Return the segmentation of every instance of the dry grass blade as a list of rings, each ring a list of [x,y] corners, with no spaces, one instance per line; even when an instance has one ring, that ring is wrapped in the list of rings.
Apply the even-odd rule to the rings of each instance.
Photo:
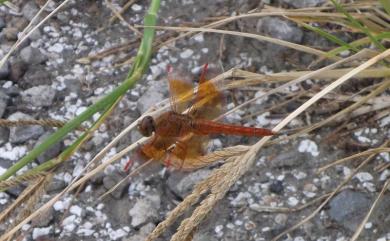
[[[41,178],[41,180],[38,180],[38,184],[35,189],[31,196],[29,198],[22,210],[21,209],[19,213],[15,223],[18,223],[33,212],[37,203],[44,193],[51,181],[54,175],[53,173],[48,173],[46,176]]]
[[[377,154],[372,154],[368,157],[356,168],[337,186],[331,194],[319,207],[308,216],[293,226],[278,235],[274,238],[273,237],[272,241],[275,241],[281,238],[285,235],[291,232],[310,220],[330,201],[330,199],[334,197],[336,193],[338,193],[344,185],[346,185],[359,170],[363,168],[366,164],[374,158]],[[381,146],[384,147],[384,145]]]
[[[375,148],[367,150],[363,152],[358,153],[344,158],[337,160],[331,163],[321,167],[317,170],[317,174],[320,173],[333,166],[338,165],[349,160],[372,154],[375,154],[385,152],[390,152],[390,148],[382,147],[378,148]],[[389,142],[388,140],[385,145],[386,147]]]
[[[315,71],[305,71],[303,75],[299,71],[299,75],[295,76],[291,73],[286,73],[276,74],[270,75],[274,77],[279,75],[283,75],[290,80],[292,76],[296,78],[276,88],[271,90],[264,94],[258,97],[249,100],[235,107],[224,114],[224,116],[230,114],[247,105],[255,101],[266,97],[272,94],[276,93],[293,85],[314,77],[320,78],[321,74],[328,76],[330,71],[338,66],[348,62],[356,59],[361,58],[369,52],[364,50],[351,56],[319,69]],[[231,74],[235,77],[254,78],[261,79],[265,79],[265,76],[254,73],[249,72],[240,70],[236,70]]]
[[[139,0],[131,0],[127,2],[118,12],[119,15],[124,13],[128,8],[136,2]],[[116,13],[114,16],[112,16],[109,20],[109,24],[112,24],[117,18],[118,17]]]
[[[382,197],[390,184],[390,179],[388,179],[384,185],[381,191],[373,203],[369,211],[365,217],[362,221],[357,229],[350,240],[350,241],[354,241],[357,240],[357,239],[364,228],[364,227],[370,216],[379,202]]]
[[[146,239],[146,241],[151,241],[156,239],[170,226],[175,222],[177,218],[184,214],[185,210],[186,211],[196,203],[202,195],[206,193],[211,187],[212,184],[217,182],[217,180],[221,178],[224,174],[222,169],[218,169],[213,172],[213,175],[202,181],[195,186],[191,194],[187,195],[185,199],[175,207],[175,209],[168,213],[168,214],[164,221],[160,222],[153,231]],[[229,161],[226,162],[229,163]],[[233,158],[228,158],[231,159]]]
[[[29,181],[31,181],[47,175],[47,173],[31,173],[27,175],[25,174],[20,175],[0,182],[0,191],[3,190],[19,185],[24,182]]]
[[[226,163],[220,168],[214,171],[205,181],[209,183],[211,192],[201,203],[195,210],[189,218],[183,220],[178,230],[171,239],[173,241],[178,241],[182,237],[187,237],[195,227],[197,227],[200,223],[211,210],[218,200],[222,199],[228,190],[252,165],[259,150],[271,137],[264,137],[257,143],[250,148],[244,155],[237,157],[234,161]],[[390,50],[388,50],[372,58],[349,72],[340,78],[333,82],[310,99],[289,115],[278,124],[273,130],[273,131],[277,132],[287,125],[292,120],[325,95],[358,73],[368,68],[374,64],[390,55]],[[223,174],[220,179],[216,179],[216,176],[219,176],[222,171]],[[147,240],[153,240],[150,235]]]
[[[333,193],[331,192],[332,193],[327,193],[320,196],[311,200],[306,203],[296,207],[290,207],[292,208],[284,207],[279,207],[267,206],[263,206],[259,205],[254,207],[255,208],[251,207],[252,210],[259,212],[270,212],[268,213],[277,212],[295,212],[300,211],[308,207],[313,205],[322,200],[328,197]]]
[[[260,35],[256,34],[225,30],[214,29],[206,28],[201,28],[179,27],[156,26],[155,26],[156,29],[161,30],[172,30],[176,31],[195,32],[201,32],[216,33],[236,36],[250,38],[255,39],[261,41],[271,42],[271,43],[297,50],[303,52],[315,55],[321,57],[327,57],[327,53],[316,49],[286,41],[270,37]],[[336,57],[332,59],[339,60]],[[146,27],[144,26],[135,26],[138,27]]]
[[[30,198],[39,186],[45,179],[45,176],[40,175],[42,176],[40,176],[26,188],[23,191],[13,203],[0,213],[0,222],[3,222],[12,212],[17,210],[17,207],[24,203],[26,199]]]
[[[53,127],[60,127],[64,126],[66,122],[52,119],[31,120],[16,120],[0,119],[0,126],[9,127],[17,126],[34,125],[46,126]],[[81,127],[77,129],[83,131],[86,129],[83,127]]]
[[[117,18],[121,20],[127,27],[137,35],[141,37],[142,37],[143,34],[137,29],[132,26],[122,17],[122,13],[118,12],[112,4],[111,2],[106,0],[107,1],[105,1],[107,5]]]
[[[306,128],[300,132],[299,132],[293,135],[298,136],[299,136],[303,134],[308,133],[323,126],[332,121],[339,121],[349,113],[353,112],[355,110],[360,106],[367,102],[368,100],[381,93],[385,91],[389,88],[390,84],[390,79],[389,79],[387,80],[386,80],[378,87],[369,94],[365,96],[358,101],[346,108],[331,116],[324,120],[314,124],[308,128]]]

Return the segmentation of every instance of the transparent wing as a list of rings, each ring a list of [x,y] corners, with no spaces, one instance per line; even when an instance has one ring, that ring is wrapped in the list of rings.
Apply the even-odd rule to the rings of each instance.
[[[181,113],[190,107],[192,101],[194,97],[194,86],[189,78],[181,75],[174,71],[172,67],[168,67],[168,78],[170,95],[171,109],[177,113]]]

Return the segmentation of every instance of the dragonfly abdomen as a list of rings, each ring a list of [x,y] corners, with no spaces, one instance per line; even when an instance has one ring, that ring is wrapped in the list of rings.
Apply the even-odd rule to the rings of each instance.
[[[251,127],[247,127],[241,126],[222,123],[205,120],[193,120],[192,127],[194,129],[193,132],[200,135],[217,134],[233,135],[250,136],[254,136],[258,137],[274,135],[275,133],[270,130],[262,128]]]

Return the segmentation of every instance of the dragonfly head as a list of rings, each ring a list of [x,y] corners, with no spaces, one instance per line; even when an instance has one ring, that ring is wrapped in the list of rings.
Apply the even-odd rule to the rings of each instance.
[[[151,136],[156,129],[156,125],[154,119],[150,116],[145,116],[141,121],[139,124],[139,130],[142,135],[146,137],[147,137]]]

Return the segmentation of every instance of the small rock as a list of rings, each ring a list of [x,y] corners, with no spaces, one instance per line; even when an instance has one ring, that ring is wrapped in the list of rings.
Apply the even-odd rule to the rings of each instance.
[[[6,159],[4,159],[0,158],[0,170],[4,170],[4,171],[13,165],[13,164],[12,160]]]
[[[167,92],[167,83],[164,81],[153,81],[153,83],[139,99],[137,103],[137,107],[140,112],[140,113],[144,113],[151,107],[163,100],[166,97],[164,97]]]
[[[288,5],[294,8],[302,8],[315,7],[320,5],[324,3],[326,1],[324,0],[283,0],[281,1]]]
[[[28,89],[24,91],[21,93],[22,99],[27,105],[35,107],[51,106],[53,102],[56,92],[51,86],[47,85],[39,85],[41,86],[36,86]]]
[[[5,62],[3,66],[0,67],[0,79],[4,79],[8,77],[10,73],[10,69],[9,64],[8,62]],[[0,57],[2,57],[1,55]]]
[[[150,219],[156,219],[158,216],[158,211],[160,207],[161,203],[161,201],[159,195],[155,194],[154,195],[150,195],[144,198],[137,200],[133,208],[129,210],[129,215],[130,215],[132,219],[131,224],[134,228],[142,224],[147,222]]]
[[[40,28],[36,29],[29,35],[29,39],[33,41],[35,41],[42,38],[42,35],[40,29],[38,29]]]
[[[168,185],[171,190],[177,195],[183,198],[192,191],[193,187],[198,183],[203,180],[208,176],[210,175],[211,171],[212,170],[205,169],[201,169],[196,171],[195,171],[188,174],[185,174],[177,172],[172,173],[172,174],[168,179]]]
[[[8,27],[4,28],[2,32],[7,40],[10,41],[16,41],[18,38],[17,33],[18,35],[19,31],[17,28],[13,27]]]
[[[217,241],[218,239],[211,234],[207,232],[202,232],[198,231],[200,232],[195,232],[194,236],[192,240],[193,241]]]
[[[20,90],[17,85],[12,85],[8,87],[3,89],[4,93],[10,97],[15,97],[19,96],[21,91]],[[6,81],[11,83],[13,82],[11,81]]]
[[[56,178],[53,178],[49,185],[47,189],[47,191],[49,194],[54,193],[58,193],[58,192],[63,190],[67,185],[67,184],[64,180],[60,180]]]
[[[288,21],[275,17],[267,17],[260,19],[257,24],[257,31],[267,34],[269,36],[279,39],[284,40],[295,43],[299,43],[301,42],[303,37],[303,33],[301,29],[299,28],[294,24]]]
[[[38,157],[37,159],[40,164],[58,156],[63,147],[63,143],[62,142],[58,142],[57,144],[51,145],[51,147],[39,156]],[[51,132],[47,132],[40,136],[40,137],[35,145],[35,147],[36,147],[42,143],[45,140],[53,133]]]
[[[125,177],[118,172],[116,171],[108,175],[103,178],[103,184],[106,189],[109,190],[113,187]],[[117,199],[120,199],[126,191],[129,184],[129,180],[127,180],[117,187],[114,191],[110,193],[111,196]]]
[[[103,172],[98,172],[97,174],[93,175],[90,179],[91,182],[96,185],[101,185],[103,182],[104,176],[105,176]]]
[[[8,100],[9,98],[7,94],[5,94],[1,89],[0,92],[0,118],[2,117],[8,104]]]
[[[276,223],[283,226],[286,225],[286,224],[288,217],[286,214],[277,214],[275,217],[275,223]]]
[[[269,191],[272,193],[278,194],[282,194],[283,190],[284,190],[283,186],[283,182],[279,180],[276,180],[272,181],[272,182],[269,187]]]
[[[24,62],[20,61],[15,61],[17,62],[12,63],[10,67],[10,72],[9,76],[10,80],[15,81],[19,81],[25,74],[27,69],[27,65]]]
[[[330,208],[328,212],[330,217],[334,220],[340,225],[352,232],[355,231],[358,226],[368,210],[371,204],[371,200],[363,193],[350,190],[345,190],[340,193],[331,200],[329,204]]]
[[[33,219],[32,224],[35,227],[44,227],[49,226],[54,217],[54,209],[52,208],[47,208],[49,209],[44,209],[46,210],[35,218]]]
[[[0,17],[0,30],[4,28],[6,25],[5,21],[3,17]]]
[[[145,240],[150,233],[152,232],[155,227],[156,226],[152,223],[147,223],[147,224],[141,227],[139,233],[135,235],[124,240],[127,241],[134,241]]]
[[[52,235],[53,231],[53,227],[51,226],[48,227],[36,228],[33,229],[32,236],[34,240],[48,240],[52,239],[49,237]]]
[[[8,141],[9,135],[9,129],[5,127],[0,127],[0,146]]]
[[[20,51],[20,58],[27,64],[39,64],[44,63],[47,59],[47,58],[44,54],[43,55],[39,49],[31,47],[32,46],[27,46]]]
[[[50,72],[45,69],[45,66],[41,65],[33,65],[29,66],[26,73],[24,74],[23,79],[23,88],[26,89],[34,86],[43,85],[51,85],[52,83],[52,76]]]
[[[271,160],[270,165],[271,167],[276,168],[287,168],[296,167],[301,165],[306,162],[308,156],[303,153],[301,153],[296,150],[291,150],[289,151],[287,150],[282,152],[277,156],[275,158]]]
[[[27,20],[31,21],[38,12],[39,11],[38,7],[34,1],[29,1],[24,4],[23,5],[22,10],[21,10],[23,15]]]
[[[43,134],[44,130],[42,126],[32,125],[30,126],[21,126],[11,127],[10,130],[10,137],[9,139],[11,143],[22,143],[28,140],[37,138],[41,135]],[[8,120],[29,120],[34,119],[29,115],[25,114],[21,112],[16,112],[8,117]]]

